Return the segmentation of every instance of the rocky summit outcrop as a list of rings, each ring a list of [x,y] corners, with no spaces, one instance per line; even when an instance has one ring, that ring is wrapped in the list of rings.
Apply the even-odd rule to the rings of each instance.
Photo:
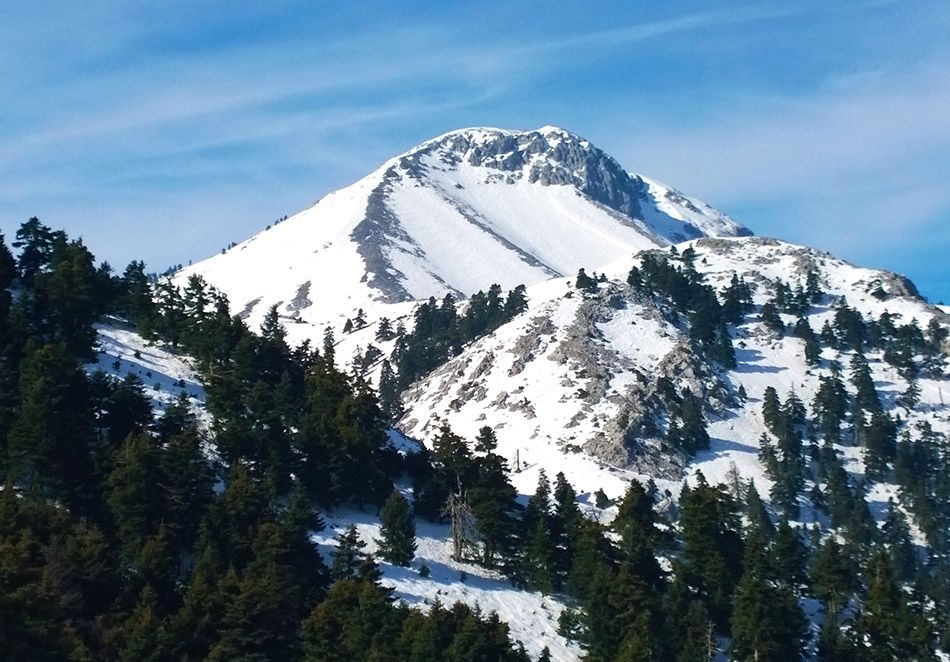
[[[739,236],[749,232],[726,215],[653,180],[627,172],[616,160],[578,135],[553,127],[529,131],[476,128],[454,131],[424,143],[392,159],[355,184],[325,196],[311,208],[271,225],[263,232],[181,271],[176,277],[182,284],[197,274],[228,296],[230,303],[253,324],[260,322],[268,308],[278,302],[295,339],[319,339],[327,325],[338,329],[361,308],[372,317],[372,309],[450,294],[462,299],[496,282],[506,289],[574,274],[580,266],[605,264],[638,251],[703,236]]]

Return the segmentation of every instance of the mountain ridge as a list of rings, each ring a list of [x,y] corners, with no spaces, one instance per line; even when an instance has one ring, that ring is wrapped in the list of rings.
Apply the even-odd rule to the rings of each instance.
[[[451,294],[461,299],[496,281],[505,288],[573,274],[581,266],[598,266],[645,248],[661,246],[708,234],[745,235],[750,231],[708,205],[645,177],[628,173],[617,161],[575,134],[553,127],[530,131],[473,128],[451,131],[420,144],[390,159],[353,185],[326,195],[311,207],[213,257],[183,269],[176,277],[180,284],[196,273],[227,295],[232,305],[255,324],[274,303],[288,321],[303,322],[309,327],[338,326],[358,309]],[[345,284],[346,294],[333,292]]]

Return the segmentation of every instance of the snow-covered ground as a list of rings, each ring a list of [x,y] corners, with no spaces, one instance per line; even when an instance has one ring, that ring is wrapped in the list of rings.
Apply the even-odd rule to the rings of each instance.
[[[277,304],[292,342],[319,341],[327,325],[339,332],[346,320],[362,307],[370,324],[382,317],[398,318],[407,312],[403,301],[453,293],[467,296],[498,282],[506,291],[520,284],[530,285],[623,258],[640,249],[667,245],[703,233],[717,235],[747,232],[728,216],[657,182],[625,173],[614,161],[582,139],[555,127],[544,127],[532,133],[480,128],[450,132],[393,158],[362,180],[322,198],[316,204],[221,253],[183,269],[174,277],[181,286],[196,273],[227,295],[234,312],[245,316],[252,328],[257,328],[270,305]],[[608,167],[616,176],[613,207],[583,193],[583,183]],[[621,207],[640,210],[635,217],[617,209]]]
[[[524,464],[523,471],[511,477],[520,493],[532,494],[540,468],[550,477],[562,470],[585,500],[600,487],[612,498],[621,496],[629,480],[651,478],[601,461],[578,449],[608,426],[624,405],[624,389],[644,374],[650,374],[684,336],[678,328],[631,303],[605,309],[589,344],[595,366],[610,376],[608,390],[593,405],[583,403],[584,378],[576,361],[564,361],[563,343],[571,338],[582,299],[567,279],[554,279],[529,290],[530,308],[526,313],[468,347],[461,355],[419,383],[407,394],[408,412],[401,423],[407,432],[428,443],[443,419],[458,433],[472,439],[483,424],[496,428],[500,451],[512,464],[517,456]],[[723,289],[735,272],[757,287],[754,301],[761,306],[771,295],[771,283],[780,277],[793,286],[803,282],[809,266],[819,270],[827,297],[823,305],[811,309],[807,317],[816,334],[834,314],[832,303],[841,296],[868,318],[889,311],[898,325],[916,319],[922,328],[941,310],[901,293],[901,283],[885,272],[859,268],[820,252],[773,240],[749,238],[695,241],[696,267],[715,288]],[[810,367],[804,361],[804,342],[793,337],[778,338],[768,332],[753,314],[738,329],[735,339],[737,368],[721,375],[735,394],[741,385],[749,397],[744,403],[709,415],[710,448],[695,455],[686,473],[702,472],[710,482],[726,482],[734,470],[745,480],[753,480],[764,497],[772,485],[758,459],[760,436],[766,431],[760,414],[764,390],[772,385],[783,400],[792,390],[809,407],[818,388],[818,375],[829,371]],[[937,432],[950,432],[950,408],[944,405],[944,390],[950,398],[950,381],[943,377],[920,377],[921,403],[913,412],[899,411],[906,421],[929,421]],[[876,353],[868,353],[877,389],[888,409],[908,384]],[[895,486],[879,485],[869,495],[873,514],[880,515]],[[861,449],[841,446],[849,471],[862,474]],[[635,259],[627,259],[603,269],[609,277],[623,279]],[[840,361],[847,377],[850,354],[825,349],[823,359]],[[659,487],[678,495],[679,482],[656,480]],[[880,284],[889,294],[883,301],[869,294]],[[790,326],[795,319],[784,316]]]
[[[161,343],[150,343],[116,319],[110,323],[97,325],[97,359],[86,366],[89,372],[101,371],[120,380],[131,374],[141,379],[146,395],[151,399],[153,408],[157,411],[163,411],[166,406],[177,399],[182,392],[186,394],[200,418],[204,418],[205,391],[189,358],[173,351]]]
[[[448,526],[417,520],[417,555],[409,568],[391,565],[377,558],[383,575],[383,584],[394,589],[393,597],[415,607],[427,609],[437,600],[447,607],[459,601],[472,607],[479,606],[484,613],[497,612],[500,618],[510,626],[512,638],[521,641],[532,658],[536,658],[546,645],[550,650],[552,659],[566,662],[580,659],[583,651],[557,633],[558,617],[565,607],[556,597],[517,589],[499,574],[474,564],[455,562],[451,557],[451,545]],[[314,537],[329,564],[330,553],[335,546],[335,537],[352,523],[356,525],[362,540],[368,544],[364,552],[376,554],[377,546],[375,540],[380,537],[379,519],[371,512],[352,509],[341,509],[324,516],[328,527]],[[428,577],[420,577],[418,570],[424,564],[431,570]]]

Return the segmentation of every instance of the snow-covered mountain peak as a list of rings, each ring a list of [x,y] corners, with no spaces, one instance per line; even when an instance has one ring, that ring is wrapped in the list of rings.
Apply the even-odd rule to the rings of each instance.
[[[642,207],[649,194],[647,186],[643,180],[626,172],[617,161],[582,137],[555,126],[547,126],[539,129],[521,132],[484,127],[464,129],[447,133],[406,153],[399,161],[411,172],[412,167],[443,166],[454,168],[464,165],[489,169],[488,180],[513,183],[522,179],[545,186],[560,185],[572,186],[595,202],[632,218],[641,219],[645,216]],[[686,233],[687,239],[705,234],[697,227],[695,234]]]
[[[291,336],[297,340],[318,337],[327,324],[337,329],[361,307],[367,314],[379,308],[450,293],[462,299],[496,282],[506,289],[575,274],[580,267],[596,268],[640,251],[705,236],[742,236],[750,231],[704,203],[630,172],[586,139],[558,127],[548,126],[529,131],[476,127],[449,132],[398,155],[353,185],[326,196],[310,208],[269,227],[263,232],[179,273],[180,282],[197,273],[227,295],[234,310],[256,325],[273,304],[291,325]]]

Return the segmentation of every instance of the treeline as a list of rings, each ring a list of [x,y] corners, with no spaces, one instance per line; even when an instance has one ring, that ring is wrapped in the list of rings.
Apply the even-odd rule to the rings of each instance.
[[[342,535],[330,568],[311,539],[323,526],[316,510],[344,501],[382,504],[393,491],[392,478],[404,470],[400,456],[389,447],[376,397],[363,381],[340,372],[334,365],[331,337],[320,349],[288,347],[273,310],[258,335],[229,313],[226,299],[195,278],[180,292],[167,279],[152,284],[140,262],[132,263],[120,277],[96,262],[84,245],[31,219],[17,231],[15,257],[0,236],[0,468],[4,477],[0,505],[0,651],[10,660],[177,660],[528,659],[498,619],[461,606],[434,606],[427,614],[395,604],[371,556],[352,550],[352,538]],[[195,355],[207,383],[208,407],[214,415],[210,447],[185,397],[156,413],[136,376],[116,380],[101,373],[89,375],[82,366],[94,357],[95,321],[106,314],[124,317],[146,334]]]
[[[703,281],[703,276],[695,269],[695,251],[690,246],[679,255],[673,247],[671,257],[650,252],[644,255],[639,267],[633,266],[626,280],[634,291],[665,297],[677,311],[688,319],[689,337],[696,347],[727,369],[736,368],[735,353],[728,324],[737,325],[751,306],[751,290],[745,282],[735,277],[723,293],[721,302],[715,289]],[[680,265],[674,264],[673,260],[679,261]]]
[[[395,345],[391,359],[396,371],[396,387],[400,392],[447,360],[461,352],[463,345],[492,331],[528,308],[524,285],[520,285],[503,297],[501,287],[497,284],[491,286],[486,294],[480,290],[469,299],[463,313],[459,314],[453,295],[446,295],[440,303],[434,297],[417,307],[414,313],[412,331],[397,333]]]

